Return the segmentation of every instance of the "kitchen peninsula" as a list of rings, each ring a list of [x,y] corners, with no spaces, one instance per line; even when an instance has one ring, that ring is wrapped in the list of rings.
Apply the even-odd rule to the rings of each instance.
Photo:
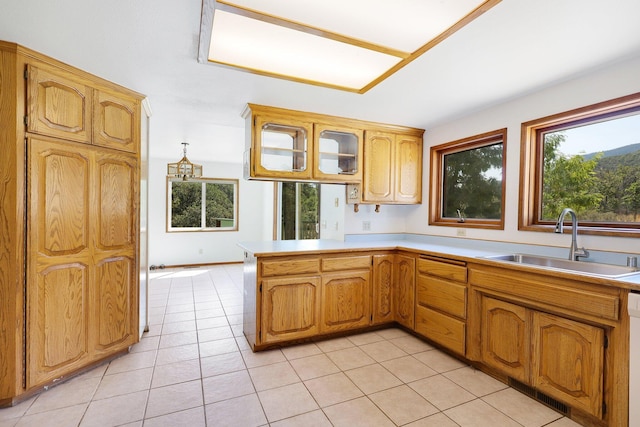
[[[396,240],[349,242],[317,240],[240,243],[245,252],[244,279],[244,333],[254,351],[304,341],[397,324],[514,387],[542,400],[584,425],[626,426],[628,394],[628,352],[629,318],[626,307],[629,290],[640,290],[640,273],[616,278],[506,262],[489,258],[505,248],[470,248],[429,243],[424,241]]]

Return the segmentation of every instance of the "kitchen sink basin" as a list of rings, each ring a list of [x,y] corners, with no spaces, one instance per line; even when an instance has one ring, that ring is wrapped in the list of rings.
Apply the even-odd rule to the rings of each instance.
[[[487,259],[510,262],[527,265],[551,268],[564,270],[579,273],[613,278],[617,278],[636,274],[640,274],[638,268],[599,263],[579,261],[550,257],[525,254],[515,253],[517,254],[507,254],[484,257]]]

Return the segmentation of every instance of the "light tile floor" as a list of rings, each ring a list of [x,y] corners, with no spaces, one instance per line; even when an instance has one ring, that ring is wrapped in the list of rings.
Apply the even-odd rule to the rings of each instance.
[[[135,426],[199,427],[204,426],[339,426],[490,427],[527,426],[571,427],[577,424],[496,380],[466,365],[399,329],[388,329],[253,354],[242,334],[242,266],[234,264],[195,269],[163,270],[154,273],[150,282],[150,330],[129,354],[55,387],[14,407],[0,410],[0,427]]]

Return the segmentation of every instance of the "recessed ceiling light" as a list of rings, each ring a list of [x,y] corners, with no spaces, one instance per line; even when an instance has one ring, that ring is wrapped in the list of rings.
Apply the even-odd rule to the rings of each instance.
[[[355,92],[363,93],[501,1],[499,0],[394,0],[393,4],[380,0],[324,0],[320,1],[282,0],[275,1],[255,0],[216,1],[204,0],[201,33],[200,60],[242,69],[255,73]]]

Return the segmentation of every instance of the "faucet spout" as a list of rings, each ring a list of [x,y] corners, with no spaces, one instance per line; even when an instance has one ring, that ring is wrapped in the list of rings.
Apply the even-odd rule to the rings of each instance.
[[[571,244],[569,250],[569,254],[568,259],[571,260],[579,261],[579,258],[589,258],[589,252],[584,248],[578,248],[577,241],[577,236],[578,222],[576,214],[573,210],[569,208],[564,208],[560,214],[555,227],[555,233],[563,233],[564,224],[564,220],[567,214],[569,214],[571,218],[572,222],[572,237]]]

